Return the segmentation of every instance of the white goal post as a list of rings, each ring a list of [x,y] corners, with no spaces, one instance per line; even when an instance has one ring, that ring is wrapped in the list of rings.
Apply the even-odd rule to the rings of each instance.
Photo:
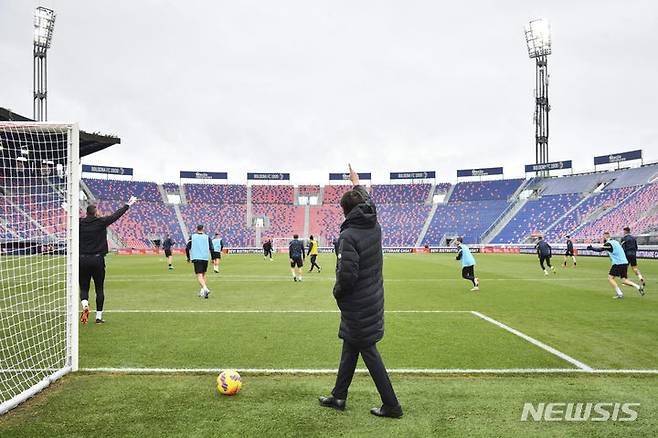
[[[0,122],[0,415],[31,397],[65,374],[78,369],[78,229],[79,207],[79,131],[76,123]]]

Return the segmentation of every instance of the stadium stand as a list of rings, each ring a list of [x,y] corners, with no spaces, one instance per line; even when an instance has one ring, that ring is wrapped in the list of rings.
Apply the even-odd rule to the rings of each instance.
[[[320,186],[318,185],[301,185],[299,186],[298,187],[298,194],[302,196],[307,196],[318,195],[320,192]]]
[[[563,240],[566,235],[571,235],[582,224],[586,222],[591,215],[603,208],[610,208],[614,207],[616,202],[625,198],[633,192],[636,188],[630,187],[606,190],[591,195],[573,209],[563,218],[557,223],[545,234],[545,238],[549,241]]]
[[[494,200],[507,200],[519,187],[523,183],[524,179],[510,179],[508,180],[501,180],[474,182],[463,182],[457,183],[451,196],[450,201],[471,201]]]
[[[446,204],[439,204],[422,243],[426,245],[440,245],[445,237],[463,236],[465,243],[478,243],[481,235],[502,213],[509,206],[506,200],[456,201],[451,201]]]
[[[543,234],[547,228],[568,211],[583,197],[579,194],[568,193],[566,194],[543,196],[537,199],[530,199],[492,241],[494,243],[506,244],[507,243],[521,243],[532,234]]]
[[[658,164],[651,165],[648,165],[637,168],[628,169],[620,171],[614,173],[615,179],[606,189],[611,189],[615,188],[637,186],[646,184],[650,182],[655,178],[658,177]]]
[[[188,203],[221,204],[246,204],[246,186],[242,185],[228,184],[185,184],[184,187]]]
[[[128,247],[139,249],[154,247],[152,240],[163,238],[166,233],[170,234],[173,240],[182,246],[184,239],[174,212],[173,207],[165,205],[161,202],[139,202],[131,207],[130,212],[118,220],[113,226],[113,230],[124,242]],[[102,200],[97,204],[100,215],[108,215],[126,203],[122,201],[116,201]]]
[[[121,200],[126,201],[133,195],[137,197],[140,201],[151,202],[161,202],[162,198],[157,188],[157,184],[153,182],[130,181],[118,180],[103,180],[99,179],[85,178],[84,181],[97,199],[108,200]]]
[[[294,187],[289,185],[251,185],[252,197],[252,204],[294,204]]]
[[[587,193],[592,191],[598,186],[603,183],[608,183],[614,178],[608,173],[591,173],[593,174],[578,175],[555,178],[537,179],[537,188],[542,196],[551,195],[555,195],[573,193]]]
[[[371,191],[373,199],[377,204],[396,204],[423,203],[428,199],[431,188],[430,184],[382,184],[378,185],[373,185]]]
[[[175,183],[163,183],[162,186],[166,193],[179,193],[179,185]]]
[[[0,208],[6,235],[14,235],[22,238],[39,239],[45,235],[66,231],[66,216],[64,211],[61,207],[63,200],[62,196],[54,190],[45,178],[31,176],[27,174],[19,178],[9,178],[3,181],[4,185],[2,200]]]
[[[658,225],[658,182],[641,187],[624,199],[620,198],[616,199],[607,212],[601,217],[587,224],[573,234],[577,240],[587,242],[600,240],[603,232],[607,231],[614,235],[621,235],[623,227],[629,226],[634,233],[639,234],[646,231],[655,230]]]
[[[426,205],[421,203],[407,204],[380,204],[378,207],[378,216],[382,229],[382,242],[384,246],[413,246],[418,237],[425,221],[431,209],[431,205]]]
[[[319,238],[321,244],[330,244],[332,240],[338,237],[340,230],[340,226],[344,219],[344,216],[342,210],[339,205],[333,204],[335,205],[326,205],[310,208],[310,234],[311,234]]]
[[[493,239],[492,244],[522,243],[534,233],[544,233],[549,241],[560,241],[569,233],[578,241],[598,240],[605,229],[617,235],[626,224],[637,234],[658,229],[658,183],[649,183],[658,173],[658,164],[636,168],[550,178],[515,179],[490,181],[460,182],[453,187],[450,183],[428,184],[375,184],[369,188],[378,207],[384,246],[410,246],[416,242],[426,221],[430,222],[421,244],[436,245],[444,243],[444,238],[462,235],[467,243],[478,243],[481,236],[515,201],[512,197],[522,184],[539,197],[529,199]],[[252,217],[266,217],[268,226],[260,233],[263,238],[290,237],[293,233],[304,234],[304,210],[309,209],[309,233],[318,237],[323,245],[329,245],[339,234],[344,217],[339,205],[340,198],[350,185],[300,185],[296,192],[303,196],[323,194],[322,206],[294,206],[295,187],[288,185],[251,185]],[[117,207],[135,193],[141,200],[129,215],[119,221],[114,229],[124,245],[138,248],[151,246],[150,239],[157,238],[168,232],[179,242],[183,237],[173,206],[164,203],[155,183],[149,182],[88,179],[84,180],[100,204],[101,213],[106,213]],[[228,246],[255,246],[255,230],[247,224],[247,186],[235,184],[185,184],[186,202],[179,206],[184,224],[191,230],[199,223],[204,224],[208,233],[220,232]],[[7,220],[0,222],[0,237],[24,234],[50,233],[62,226],[61,220],[39,212],[39,204],[61,202],[58,194],[41,191],[40,200],[14,187],[12,197],[4,197],[0,210],[3,216],[17,213],[5,204],[12,199],[39,225],[23,222],[20,229],[8,229]],[[426,203],[430,193],[448,193],[452,187],[453,193],[447,203],[437,205],[433,216],[428,218],[433,206]],[[176,183],[164,183],[165,192],[175,193],[180,189]]]
[[[341,198],[345,192],[350,190],[352,186],[346,185],[325,185],[323,191],[323,205],[339,204]]]
[[[437,193],[447,193],[450,189],[452,186],[452,184],[450,183],[439,183],[437,184],[436,184],[434,192]]]
[[[254,246],[254,232],[246,226],[246,204],[235,205],[221,204],[187,203],[189,204],[180,206],[181,213],[188,230],[194,230],[198,224],[204,225],[207,234],[212,234],[219,232],[224,242],[225,246],[230,247]]]
[[[292,237],[293,234],[303,235],[304,227],[304,207],[296,207],[291,205],[273,204],[255,204],[253,207],[253,216],[263,216],[269,218],[270,227],[263,230],[263,237],[269,238]]]

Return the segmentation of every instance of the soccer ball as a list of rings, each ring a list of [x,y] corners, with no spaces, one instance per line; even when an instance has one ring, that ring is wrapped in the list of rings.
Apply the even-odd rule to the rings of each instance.
[[[217,387],[220,393],[224,395],[233,395],[240,391],[242,385],[241,378],[238,372],[234,370],[226,370],[219,374],[217,381]]]

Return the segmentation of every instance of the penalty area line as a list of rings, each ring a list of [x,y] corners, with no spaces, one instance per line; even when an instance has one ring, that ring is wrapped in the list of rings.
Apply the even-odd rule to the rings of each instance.
[[[594,372],[593,368],[574,358],[544,343],[521,332],[488,316],[476,311],[472,311],[471,313],[476,316],[509,332],[554,355],[572,364],[583,371],[590,372]]]

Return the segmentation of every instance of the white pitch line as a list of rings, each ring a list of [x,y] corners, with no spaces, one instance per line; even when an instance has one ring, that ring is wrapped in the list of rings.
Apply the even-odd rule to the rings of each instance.
[[[635,374],[658,375],[658,369],[648,369],[644,370],[624,369],[591,370],[576,368],[522,368],[500,369],[395,369],[386,370],[392,374],[406,374],[413,375],[432,374],[436,375],[445,374],[462,374],[466,375],[473,374]],[[230,367],[224,368],[121,368],[102,367],[98,368],[80,368],[81,372],[104,373],[164,374],[203,373],[218,373],[226,369],[234,369],[241,373],[252,374],[336,374],[338,369],[293,369],[251,368]],[[356,373],[367,374],[369,370],[360,368],[355,370]]]
[[[226,369],[234,369],[241,373],[256,374],[336,374],[338,369],[286,369],[252,368],[228,367],[226,368],[81,368],[80,371],[87,372],[132,373],[213,373],[220,372]],[[387,369],[388,372],[394,374],[512,374],[535,373],[584,373],[588,371],[579,369],[545,368],[520,368],[516,369]],[[354,372],[364,374],[369,372],[367,369],[358,368]]]
[[[252,310],[248,309],[242,310],[228,310],[214,309],[200,310],[194,309],[186,310],[170,309],[172,310],[162,309],[161,310],[155,309],[144,310],[134,309],[115,309],[117,310],[106,309],[105,312],[110,313],[161,313],[165,314],[172,313],[209,313],[232,314],[305,314],[332,313],[330,314],[340,313],[340,310],[260,310],[256,309]],[[389,310],[384,313],[404,314],[405,313],[420,314],[425,313],[429,314],[442,313],[472,313],[472,311],[464,310]]]
[[[221,282],[243,281],[260,282],[283,281],[290,282],[290,276],[253,276],[231,275],[221,275],[218,277],[213,277],[213,282],[215,278]],[[535,281],[539,282],[550,281],[567,281],[571,282],[576,281],[588,281],[601,280],[603,277],[597,277],[587,278],[583,277],[579,278],[552,278],[548,279],[543,276],[524,278],[480,278],[484,281]],[[430,277],[425,278],[403,279],[385,279],[384,283],[407,282],[447,281],[464,282],[461,277],[438,278]],[[105,280],[111,282],[121,282],[132,281],[135,279],[142,279],[151,278],[162,279],[163,275],[145,275],[141,276],[135,275],[112,275]],[[331,277],[314,277],[305,276],[304,282],[335,282],[335,278]],[[191,282],[192,280],[186,277],[177,276],[179,277],[171,277],[166,280],[169,282]]]
[[[596,369],[591,372],[599,374],[658,374],[658,369]]]
[[[505,330],[525,340],[574,365],[584,371],[591,372],[595,370],[593,368],[550,346],[519,331],[481,313],[476,311],[471,311],[472,314]]]

